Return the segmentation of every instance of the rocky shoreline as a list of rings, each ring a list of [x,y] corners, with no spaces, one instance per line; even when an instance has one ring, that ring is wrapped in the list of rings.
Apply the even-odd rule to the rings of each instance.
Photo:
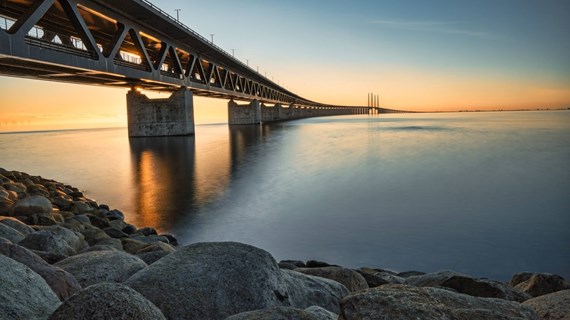
[[[125,221],[122,212],[88,198],[77,188],[52,180],[0,168],[0,314],[2,319],[215,319],[242,320],[269,319],[344,319],[570,319],[570,285],[561,276],[545,273],[516,273],[508,283],[472,277],[449,270],[427,274],[415,271],[400,272],[371,268],[349,269],[317,261],[284,260],[278,263],[268,252],[250,245],[232,242],[202,243],[178,246],[175,236],[157,233],[153,227],[138,228]]]

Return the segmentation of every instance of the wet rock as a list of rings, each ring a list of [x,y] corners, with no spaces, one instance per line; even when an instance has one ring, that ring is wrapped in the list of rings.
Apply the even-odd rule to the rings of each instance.
[[[493,281],[485,279],[475,279],[463,274],[450,271],[439,271],[441,272],[431,273],[419,276],[413,276],[406,279],[405,284],[421,287],[438,287],[454,289],[457,292],[479,297],[499,298],[506,300],[522,302],[530,298],[530,295],[516,289],[514,289],[503,283],[497,281]]]
[[[41,276],[62,301],[68,298],[76,292],[82,289],[81,287],[74,277],[69,273],[57,267],[51,265],[30,250],[13,243],[0,243],[0,254],[8,257],[25,265]]]
[[[169,241],[167,242],[173,246],[177,246],[178,245],[178,241],[177,240],[173,235],[169,234],[162,234],[158,236],[164,237]]]
[[[61,303],[57,296],[43,279],[39,275],[23,264],[3,255],[0,255],[0,286],[0,314],[2,319],[9,320],[15,319],[40,320],[46,319]]]
[[[52,205],[50,200],[45,197],[41,196],[31,196],[20,200],[13,205],[10,212],[10,216],[26,216],[34,214],[43,213],[51,213],[52,209]]]
[[[116,283],[102,283],[93,285],[83,290],[66,301],[49,317],[49,320],[85,319],[96,320],[128,320],[132,319],[143,320],[160,320],[165,318],[161,311],[153,304],[136,291],[126,286]]]
[[[265,309],[245,312],[225,318],[228,320],[336,320],[336,317],[332,318],[330,314],[312,312],[305,310],[288,307],[272,307]]]
[[[570,284],[563,278],[555,274],[541,273],[523,273],[514,275],[510,283],[517,283],[514,288],[529,294],[533,297],[536,297],[561,290],[570,289]]]
[[[530,299],[524,302],[523,304],[532,308],[541,320],[566,320],[570,319],[570,290],[563,290]]]
[[[283,300],[283,305],[299,308],[307,308],[313,306],[319,306],[328,310],[334,313],[339,313],[339,300],[349,294],[349,290],[343,285],[336,281],[324,278],[308,275],[294,271],[283,269],[281,271],[287,294]]]
[[[338,282],[344,285],[349,291],[354,292],[367,289],[369,288],[367,283],[365,279],[357,272],[353,270],[345,268],[337,267],[321,267],[317,268],[298,268],[294,270],[294,271],[314,276],[330,279]]]
[[[122,282],[140,270],[148,266],[142,260],[135,256],[119,251],[110,251],[95,251],[82,253],[65,259],[56,263],[55,266],[62,268],[72,274],[83,287],[98,283],[107,282]]]
[[[72,255],[87,247],[87,243],[79,236],[74,232],[60,226],[50,226],[29,235],[18,244],[29,249],[47,252],[62,255]]]
[[[282,304],[283,297],[288,294],[282,289],[280,272],[274,259],[267,252],[249,245],[234,243],[197,243],[179,249],[135,274],[124,283],[136,290],[160,308],[168,319],[223,319],[231,315],[247,311],[266,308]]]
[[[345,298],[340,301],[341,309],[339,320],[368,319],[384,319],[399,320],[416,319],[429,320],[452,319],[473,320],[494,319],[533,320],[537,318],[533,310],[529,307],[516,302],[499,299],[474,297],[468,295],[455,293],[442,289],[430,287],[416,287],[404,285],[385,285],[379,287],[356,293]]]

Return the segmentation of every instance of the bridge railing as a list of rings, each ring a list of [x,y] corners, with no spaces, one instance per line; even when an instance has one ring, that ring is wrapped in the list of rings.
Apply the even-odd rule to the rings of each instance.
[[[175,18],[148,0],[141,0],[141,1],[160,13],[166,17],[173,22],[200,39],[206,43],[208,43],[222,53],[228,58],[232,59],[235,62],[248,69],[261,75],[258,71],[243,63],[243,62],[231,55],[225,50],[203,36]]]

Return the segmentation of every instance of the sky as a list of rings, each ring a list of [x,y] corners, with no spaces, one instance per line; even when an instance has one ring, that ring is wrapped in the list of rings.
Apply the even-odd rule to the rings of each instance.
[[[152,0],[154,4],[173,16],[179,8],[180,21],[209,39],[214,33],[214,42],[254,68],[303,97],[319,102],[346,105],[366,105],[368,92],[379,94],[381,107],[419,111],[441,111],[487,109],[556,108],[570,107],[570,0],[485,0],[475,1],[453,0],[302,0],[255,0],[199,2],[194,0]],[[60,123],[64,125],[126,125],[126,89],[105,88],[0,77],[0,131],[15,120],[23,124]],[[225,122],[227,101],[195,97],[196,123]]]

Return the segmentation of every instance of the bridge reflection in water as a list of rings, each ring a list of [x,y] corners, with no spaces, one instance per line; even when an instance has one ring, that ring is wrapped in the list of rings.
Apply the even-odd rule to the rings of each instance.
[[[257,126],[230,126],[227,135],[219,135],[219,125],[207,126],[200,126],[201,135],[197,138],[193,136],[163,137],[151,137],[131,139],[129,141],[131,155],[133,183],[135,190],[134,212],[131,216],[131,222],[138,226],[152,226],[164,231],[171,229],[184,218],[185,223],[194,221],[200,208],[220,198],[228,190],[231,180],[250,147],[256,145],[271,132],[273,125],[277,128],[278,124]]]

